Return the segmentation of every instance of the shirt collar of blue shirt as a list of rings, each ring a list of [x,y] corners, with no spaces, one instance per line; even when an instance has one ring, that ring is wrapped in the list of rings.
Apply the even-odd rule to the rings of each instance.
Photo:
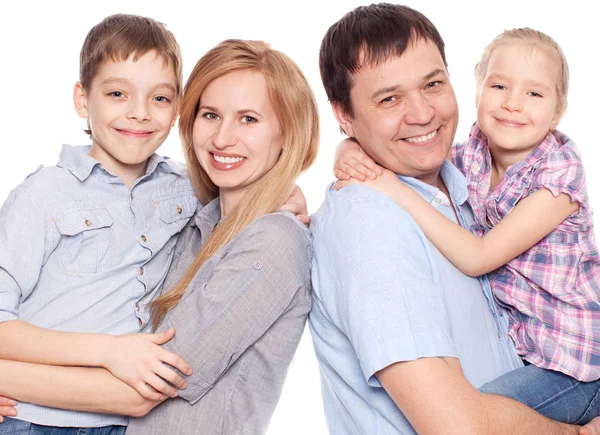
[[[91,146],[73,146],[64,144],[62,148],[57,166],[61,167],[68,170],[78,179],[82,182],[88,178],[96,166],[101,167],[100,163],[88,155]],[[184,170],[182,165],[167,158],[167,160],[155,153],[150,156],[148,160],[145,176],[150,175],[159,167],[166,172],[173,173],[180,176],[184,176]]]
[[[206,240],[213,230],[215,226],[219,221],[221,216],[220,203],[219,197],[217,197],[211,201],[204,207],[197,212],[194,218],[194,222],[197,228],[200,230],[203,240]]]
[[[450,195],[453,202],[457,205],[463,205],[468,199],[469,194],[468,187],[468,182],[461,172],[448,160],[445,160],[440,170],[441,177]],[[399,175],[398,176],[401,180],[415,191],[426,200],[431,203],[438,193],[440,189],[423,182],[415,178]]]

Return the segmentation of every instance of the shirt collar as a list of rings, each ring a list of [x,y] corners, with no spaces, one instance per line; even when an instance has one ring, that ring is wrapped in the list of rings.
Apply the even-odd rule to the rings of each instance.
[[[203,239],[206,239],[210,234],[216,225],[219,221],[221,217],[220,201],[219,197],[212,200],[205,206],[201,210],[197,212],[194,218],[194,221],[197,227],[201,232]]]
[[[449,161],[445,160],[440,170],[440,175],[448,191],[453,202],[458,205],[461,205],[467,201],[469,195],[468,188],[468,182],[461,172]],[[423,182],[415,178],[398,175],[401,180],[415,191],[428,202],[431,203],[438,197],[439,199],[440,189]]]
[[[89,156],[91,145],[83,146],[73,146],[64,144],[62,148],[57,166],[68,170],[77,178],[82,182],[88,178],[96,166],[103,169],[101,163]],[[184,169],[182,165],[168,158],[164,158],[155,153],[148,159],[145,176],[151,175],[159,168],[168,173],[173,173],[180,176],[184,175]]]
[[[512,173],[519,170],[523,167],[533,167],[535,162],[539,161],[549,153],[559,148],[571,139],[557,130],[549,132],[538,146],[523,160],[514,164],[507,169],[506,173]],[[478,142],[478,146],[484,146],[486,149],[489,154],[489,148],[487,138],[476,122],[472,127],[469,135]]]

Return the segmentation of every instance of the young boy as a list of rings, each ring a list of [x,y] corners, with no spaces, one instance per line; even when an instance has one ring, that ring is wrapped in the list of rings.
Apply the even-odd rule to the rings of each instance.
[[[38,169],[11,193],[0,210],[0,358],[44,364],[104,367],[148,398],[160,398],[163,394],[174,396],[177,391],[164,380],[179,388],[186,387],[183,379],[162,363],[168,363],[188,375],[192,369],[178,357],[160,347],[173,333],[120,335],[148,329],[149,323],[148,302],[155,297],[167,273],[178,234],[200,206],[185,170],[178,164],[155,154],[175,123],[182,82],[180,49],[173,35],[160,23],[145,17],[118,14],[108,17],[91,29],[81,50],[79,82],[75,85],[74,100],[76,112],[87,121],[92,147],[63,147],[57,166]],[[120,434],[125,432],[127,417],[60,410],[23,403],[18,406],[18,419],[8,418],[0,427],[0,433],[21,434],[36,426],[36,433],[50,433],[52,426],[67,428],[94,428],[85,434]]]

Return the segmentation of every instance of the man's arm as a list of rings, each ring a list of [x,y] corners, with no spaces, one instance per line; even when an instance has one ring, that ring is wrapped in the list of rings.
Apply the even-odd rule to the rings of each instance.
[[[376,373],[377,378],[418,433],[422,435],[443,433],[448,435],[489,434],[542,434],[546,435],[577,434],[578,427],[557,422],[549,419],[517,401],[503,396],[479,393],[465,378],[459,360],[455,358],[431,357],[393,364]]]

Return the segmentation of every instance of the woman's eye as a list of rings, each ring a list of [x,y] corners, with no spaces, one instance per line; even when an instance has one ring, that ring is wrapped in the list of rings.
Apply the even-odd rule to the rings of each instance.
[[[256,123],[257,121],[257,119],[253,117],[248,115],[244,115],[241,119],[241,122],[244,123]]]
[[[202,114],[202,118],[203,117],[209,120],[216,120],[219,118],[218,115],[212,112],[206,112]]]

